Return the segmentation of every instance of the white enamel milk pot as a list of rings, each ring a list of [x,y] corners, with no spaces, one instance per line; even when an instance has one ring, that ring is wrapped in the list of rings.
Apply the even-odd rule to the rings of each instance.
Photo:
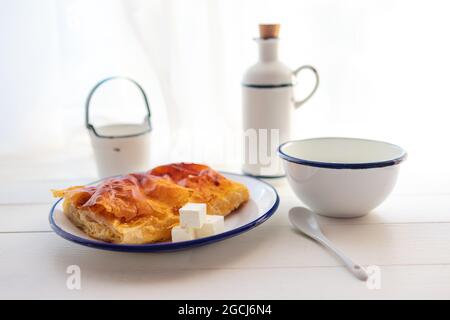
[[[314,67],[307,65],[292,70],[278,60],[278,38],[255,39],[259,47],[259,61],[247,70],[244,76],[242,84],[243,122],[244,140],[244,159],[242,169],[245,174],[263,177],[276,177],[285,176],[281,160],[277,155],[277,149],[279,145],[291,139],[291,126],[292,112],[309,100],[316,91],[319,84],[319,78],[318,73]],[[307,97],[302,100],[295,100],[294,94],[295,78],[303,70],[311,70],[316,80],[314,87]]]
[[[148,170],[150,162],[150,134],[152,129],[150,108],[147,97],[142,87],[135,81],[129,78],[116,76],[107,78],[96,84],[90,92],[87,98],[86,105],[86,114],[85,119],[94,152],[99,176],[102,178],[135,172],[140,172]],[[131,82],[137,86],[143,97],[146,110],[146,115],[144,121],[140,124],[116,124],[100,126],[95,127],[91,122],[89,113],[91,100],[96,90],[102,85],[109,81],[119,79],[126,80]]]

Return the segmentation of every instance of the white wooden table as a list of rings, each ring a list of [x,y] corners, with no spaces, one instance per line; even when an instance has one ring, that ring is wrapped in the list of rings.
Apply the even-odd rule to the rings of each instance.
[[[74,179],[44,178],[49,172],[62,171],[70,165],[67,161],[60,165],[49,163],[40,167],[34,167],[26,160],[22,163],[9,159],[0,164],[28,174],[19,176],[2,171],[2,186],[0,190],[0,298],[128,298],[161,299],[231,299],[375,298],[450,298],[450,193],[394,193],[382,206],[366,217],[350,220],[337,220],[320,218],[324,233],[350,256],[365,266],[374,265],[381,267],[380,289],[369,289],[365,283],[355,280],[335,258],[318,245],[293,231],[287,219],[288,208],[301,204],[292,193],[284,179],[269,180],[279,192],[281,203],[275,215],[261,226],[249,232],[222,242],[186,251],[153,254],[119,253],[91,249],[74,244],[60,238],[51,231],[48,222],[48,213],[53,200],[47,190],[93,180],[88,178]],[[65,284],[69,275],[65,272],[70,265],[78,265],[81,269],[81,290],[69,290]]]

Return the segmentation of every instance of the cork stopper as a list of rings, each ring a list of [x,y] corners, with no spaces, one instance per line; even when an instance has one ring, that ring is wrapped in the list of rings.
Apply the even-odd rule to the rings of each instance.
[[[264,39],[277,38],[278,38],[280,28],[280,24],[260,24],[259,26],[260,38]]]

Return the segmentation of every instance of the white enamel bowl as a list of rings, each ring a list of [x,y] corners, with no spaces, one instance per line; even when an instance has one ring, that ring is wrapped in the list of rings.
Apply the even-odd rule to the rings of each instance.
[[[348,218],[362,216],[368,213],[383,202],[394,188],[398,175],[400,163],[406,159],[406,153],[401,147],[385,142],[361,139],[333,137],[335,138],[315,138],[288,142],[281,145],[278,149],[278,154],[283,160],[284,168],[290,185],[300,200],[312,210],[318,214],[331,217]]]

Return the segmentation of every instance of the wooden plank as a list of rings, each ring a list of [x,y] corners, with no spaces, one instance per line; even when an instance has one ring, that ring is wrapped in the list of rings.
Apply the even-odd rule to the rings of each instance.
[[[66,179],[49,179],[47,174],[42,173],[42,179],[38,179],[39,173],[32,175],[33,179],[17,179],[17,175],[12,172],[10,178],[4,180],[8,188],[0,188],[0,204],[41,203],[48,203],[52,202],[52,198],[49,189],[62,188],[69,186],[84,184],[97,180],[97,178],[91,177],[85,177]],[[430,196],[439,195],[443,195],[450,196],[450,180],[445,176],[428,176],[424,174],[419,176],[414,172],[407,176],[402,178],[393,192],[393,196],[413,196],[426,195]],[[291,197],[297,201],[285,178],[277,178],[275,179],[263,179],[267,182],[275,187],[279,193],[288,197]],[[239,173],[239,170],[234,171]]]
[[[335,219],[317,216],[321,224],[375,224],[404,223],[429,223],[450,222],[450,195],[393,195],[368,215],[359,218],[347,219]],[[281,196],[282,201],[279,209],[277,213],[277,217],[281,216],[282,220],[286,220],[289,209],[295,206],[304,206],[304,204],[293,195],[288,193]]]
[[[381,289],[371,291],[365,284],[352,278],[339,267],[325,268],[263,269],[231,270],[227,269],[207,270],[192,270],[145,272],[145,270],[131,270],[119,272],[115,274],[100,274],[91,270],[81,269],[81,290],[68,290],[65,284],[68,276],[63,268],[51,276],[47,273],[21,275],[21,281],[14,281],[11,277],[5,283],[7,290],[0,291],[0,298],[5,299],[23,298],[28,299],[185,299],[266,299],[449,299],[450,266],[394,266],[396,267],[381,267]]]
[[[450,195],[439,195],[437,196],[392,196],[388,200],[372,213],[364,217],[353,219],[334,219],[319,217],[319,221],[322,225],[347,224],[355,225],[370,224],[415,223],[429,223],[450,222]],[[0,232],[12,232],[17,231],[24,232],[28,231],[33,232],[50,230],[48,223],[48,214],[52,204],[56,200],[51,198],[52,203],[36,204],[28,204],[0,205]],[[289,225],[287,214],[291,207],[302,205],[294,196],[281,194],[281,201],[279,209],[275,214],[267,223],[281,226],[285,226]]]
[[[268,224],[247,233],[215,244],[184,251],[158,254],[143,254],[117,253],[92,249],[71,243],[52,233],[4,233],[0,235],[1,250],[0,266],[15,266],[25,263],[29,266],[42,263],[41,259],[58,261],[64,264],[76,263],[101,270],[139,268],[151,270],[213,268],[230,268],[234,269],[257,268],[324,267],[341,266],[340,262],[316,243],[294,232],[288,227],[273,226]],[[324,232],[345,252],[354,259],[364,265],[397,265],[450,264],[450,224],[407,224],[403,225],[367,225],[363,226],[337,225],[326,226]]]
[[[35,205],[26,204],[24,205],[0,205],[0,232],[35,232],[50,231],[51,229],[49,225],[48,218],[51,206],[51,204],[33,204]]]
[[[2,271],[0,275],[0,298],[31,298],[86,299],[100,298],[145,299],[250,299],[301,299],[315,298],[340,299],[344,298],[371,299],[419,298],[432,299],[450,298],[450,264],[424,265],[405,265],[381,266],[381,288],[377,290],[369,290],[365,283],[356,280],[342,267],[333,265],[312,267],[308,266],[276,267],[254,265],[241,268],[234,267],[244,253],[251,255],[249,251],[233,252],[236,247],[231,245],[225,258],[222,250],[207,250],[205,258],[212,261],[202,268],[194,252],[203,250],[195,250],[165,254],[132,254],[105,252],[76,246],[60,240],[53,234],[11,235],[2,234],[0,238],[1,244],[8,244],[0,246],[0,263]],[[66,271],[69,265],[78,265],[81,269],[81,290],[69,290],[66,285],[68,275]],[[271,250],[265,250],[267,254],[263,259],[274,262]],[[295,255],[309,258],[311,254],[296,250]],[[404,251],[404,260],[414,255]],[[286,248],[286,254],[293,254],[292,249]],[[220,256],[220,262],[213,262]],[[380,247],[379,251],[389,251]],[[318,261],[308,261],[314,264]]]
[[[79,178],[81,179],[65,180],[17,180],[8,182],[6,187],[0,189],[0,205],[15,204],[36,204],[51,203],[55,201],[51,193],[51,189],[63,188],[76,185],[82,185],[93,181],[96,179],[88,178]]]

